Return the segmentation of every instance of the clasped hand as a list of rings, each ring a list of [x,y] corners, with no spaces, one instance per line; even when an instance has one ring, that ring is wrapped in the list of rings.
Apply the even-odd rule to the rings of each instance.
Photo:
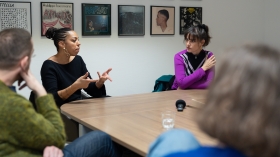
[[[206,61],[204,63],[202,67],[203,70],[206,71],[211,68],[216,64],[216,60],[214,55],[213,55],[209,58],[208,59],[208,54],[206,57]]]
[[[45,147],[45,148],[43,152],[43,157],[63,157],[64,156],[62,150],[54,146],[49,146]]]

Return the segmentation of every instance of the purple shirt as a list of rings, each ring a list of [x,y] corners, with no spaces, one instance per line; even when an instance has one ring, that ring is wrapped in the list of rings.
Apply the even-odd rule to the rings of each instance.
[[[195,70],[192,74],[188,75],[186,73],[186,68],[187,68],[183,58],[181,55],[186,53],[187,51],[188,50],[184,50],[179,52],[174,56],[175,78],[174,83],[173,82],[172,89],[176,89],[179,87],[182,89],[206,89],[214,78],[215,74],[215,68],[214,66],[210,69],[206,71],[205,71],[201,68],[203,64]],[[210,58],[213,54],[212,52],[209,52],[208,58]]]

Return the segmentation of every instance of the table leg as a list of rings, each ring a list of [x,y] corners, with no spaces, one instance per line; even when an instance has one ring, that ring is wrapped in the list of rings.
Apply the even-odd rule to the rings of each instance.
[[[83,124],[79,124],[79,137],[80,137],[89,132],[92,131],[91,129],[87,127],[82,125]]]

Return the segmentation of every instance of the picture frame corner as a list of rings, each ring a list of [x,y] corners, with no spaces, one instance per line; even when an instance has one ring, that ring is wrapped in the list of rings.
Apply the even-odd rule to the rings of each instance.
[[[102,4],[88,3],[84,3],[82,6],[82,35],[85,36],[94,36],[111,35],[111,4]],[[86,7],[99,7],[98,10],[101,7],[105,7],[105,8],[104,12],[100,12],[100,15],[98,11],[89,12],[85,13],[84,11]],[[95,22],[96,18],[98,22],[98,23]],[[88,22],[89,19],[89,24]],[[97,30],[98,27],[98,32]]]

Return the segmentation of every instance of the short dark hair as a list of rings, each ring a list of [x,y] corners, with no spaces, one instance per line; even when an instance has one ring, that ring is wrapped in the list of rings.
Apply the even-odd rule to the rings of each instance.
[[[167,10],[163,9],[161,10],[160,10],[157,12],[165,16],[166,18],[166,22],[169,18],[169,12]]]
[[[31,40],[31,36],[29,32],[27,30],[18,28],[13,28],[9,29],[5,29],[0,32],[0,69],[9,69],[15,66],[19,61],[23,57],[27,55],[31,56],[31,52],[33,48],[33,46]]]
[[[198,123],[201,129],[212,137],[216,138],[226,145],[234,148],[242,152],[247,156],[254,157],[265,157],[269,156],[280,157],[280,118],[279,114],[280,110],[280,83],[279,79],[280,73],[280,52],[266,45],[260,44],[247,44],[240,47],[230,49],[225,55],[220,64],[220,68],[217,73],[217,76],[210,87],[205,106],[201,110],[198,116]]]
[[[72,31],[72,29],[68,28],[62,28],[58,29],[53,27],[50,27],[45,34],[46,37],[54,41],[54,45],[55,45],[58,52],[59,48],[59,44],[58,46],[59,41],[64,41],[67,36],[68,31]]]
[[[192,26],[187,29],[184,33],[184,40],[188,40],[189,37],[191,37],[195,39],[196,40],[200,40],[198,41],[205,40],[205,42],[203,46],[207,46],[210,42],[211,36],[210,38],[209,31],[209,27],[207,25],[203,24],[197,24],[199,25]]]

